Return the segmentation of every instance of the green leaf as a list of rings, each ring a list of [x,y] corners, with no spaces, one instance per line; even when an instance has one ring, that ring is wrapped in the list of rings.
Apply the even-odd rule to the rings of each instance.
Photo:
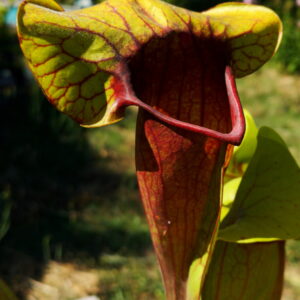
[[[230,210],[231,207],[234,200],[240,183],[242,179],[243,178],[239,177],[231,180],[224,185],[223,192],[223,197],[221,213],[221,221],[223,220]]]
[[[246,243],[262,241],[267,241],[279,239],[295,239],[300,237],[300,173],[297,164],[279,135],[270,128],[265,127],[260,129],[258,136],[258,142],[257,149],[241,182],[234,202],[230,211],[221,224],[219,234],[219,239],[232,242]]]
[[[255,152],[257,144],[257,138],[258,130],[256,126],[255,122],[252,116],[248,111],[244,109],[244,113],[246,124],[246,129],[244,137],[242,142],[240,146],[238,146],[234,147],[234,155],[233,159],[238,163],[245,163],[250,161]]]
[[[232,157],[228,166],[225,173],[224,180],[225,183],[235,178],[242,176],[246,170],[249,162],[253,156],[255,152],[257,145],[257,138],[258,130],[256,126],[255,122],[251,114],[244,108],[245,123],[245,128],[246,128],[244,136],[242,142],[240,146],[235,146],[234,148]]]
[[[202,296],[202,300],[279,300],[281,297],[283,282],[284,260],[284,242],[261,243],[249,244],[241,244],[218,241],[216,245],[212,259],[204,285]]]

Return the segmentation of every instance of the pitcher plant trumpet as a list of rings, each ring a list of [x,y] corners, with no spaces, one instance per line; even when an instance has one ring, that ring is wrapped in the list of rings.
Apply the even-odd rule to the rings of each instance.
[[[259,6],[236,3],[226,3],[200,13],[189,11],[158,0],[108,0],[92,7],[66,13],[54,0],[24,0],[20,6],[18,16],[18,34],[21,47],[30,68],[51,104],[85,127],[98,127],[115,123],[123,118],[125,108],[132,105],[139,106],[136,134],[136,169],[140,192],[149,225],[153,243],[160,267],[168,300],[200,300],[200,293],[213,249],[219,224],[221,201],[223,167],[233,145],[239,144],[242,140],[245,128],[243,113],[234,79],[251,74],[271,58],[278,46],[281,37],[282,27],[278,16],[269,9]]]

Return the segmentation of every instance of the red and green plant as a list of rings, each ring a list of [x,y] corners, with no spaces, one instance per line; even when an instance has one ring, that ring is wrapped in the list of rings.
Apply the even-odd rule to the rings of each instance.
[[[97,127],[112,124],[122,119],[126,107],[134,105],[139,107],[136,135],[136,168],[140,191],[158,261],[160,266],[168,300],[225,299],[279,299],[281,294],[284,262],[284,240],[297,237],[298,219],[287,217],[287,213],[298,212],[297,192],[298,167],[280,138],[270,129],[262,128],[257,135],[251,129],[251,118],[243,144],[233,151],[233,146],[241,143],[245,129],[245,122],[234,79],[251,74],[273,56],[280,42],[282,29],[281,22],[275,13],[261,6],[232,3],[223,4],[201,13],[192,12],[157,0],[109,0],[92,7],[67,13],[53,0],[24,0],[20,5],[18,17],[18,33],[21,46],[30,68],[51,104],[85,127]],[[226,180],[223,207],[222,209],[222,180]],[[282,201],[287,195],[289,201]]]

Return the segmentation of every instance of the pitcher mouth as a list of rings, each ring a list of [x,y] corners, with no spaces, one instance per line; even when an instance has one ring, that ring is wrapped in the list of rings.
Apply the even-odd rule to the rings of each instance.
[[[239,145],[243,138],[245,131],[245,121],[243,111],[238,93],[236,86],[235,79],[232,70],[230,66],[226,66],[225,71],[225,80],[227,92],[230,111],[230,115],[232,124],[232,128],[230,132],[225,133],[201,126],[176,119],[158,111],[158,110],[147,104],[135,96],[131,96],[128,98],[123,98],[118,104],[119,108],[134,105],[139,107],[147,111],[160,120],[170,125],[190,131],[191,131],[206,135],[209,137],[217,139],[221,141],[235,145]]]
[[[235,83],[234,72],[231,67],[231,61],[228,54],[228,48],[224,41],[213,38],[198,37],[188,32],[178,32],[174,31],[162,38],[153,38],[143,45],[135,55],[127,61],[125,69],[119,70],[119,74],[125,74],[121,80],[127,92],[119,94],[117,109],[131,105],[135,105],[145,110],[159,120],[169,125],[189,131],[205,135],[220,141],[236,145],[242,141],[245,129],[245,123],[242,108]]]

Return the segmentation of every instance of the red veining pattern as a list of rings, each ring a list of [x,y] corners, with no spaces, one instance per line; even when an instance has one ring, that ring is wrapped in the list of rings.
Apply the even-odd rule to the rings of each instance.
[[[209,250],[214,238],[220,204],[220,188],[222,169],[225,159],[227,144],[207,136],[171,126],[156,119],[145,111],[140,111],[137,125],[136,160],[139,185],[155,248],[161,267],[167,292],[167,299],[178,300],[186,299],[186,286],[189,269],[194,259],[201,258]],[[197,40],[186,34],[174,34],[163,40],[155,40],[148,44],[130,64],[131,81],[137,96],[149,105],[169,116],[226,133],[231,130],[231,117],[224,73],[227,58],[221,55],[213,43]],[[202,261],[204,268],[206,262]]]
[[[138,105],[149,111],[149,106],[135,99],[133,94],[126,94],[124,89],[121,94],[129,96],[122,99],[119,94],[104,87],[105,81],[111,77],[117,79],[122,77],[118,72],[118,64],[126,64],[128,59],[136,56],[144,45],[152,42],[154,38],[178,34],[181,38],[185,34],[190,37],[207,39],[215,42],[219,41],[220,52],[225,53],[231,59],[226,63],[234,65],[234,71],[245,72],[245,68],[251,69],[252,65],[262,64],[269,54],[274,46],[274,33],[269,31],[257,35],[257,43],[253,45],[260,45],[262,59],[254,52],[248,51],[252,44],[241,46],[235,46],[235,40],[246,35],[251,34],[258,21],[254,21],[248,30],[240,34],[228,36],[228,23],[224,24],[223,31],[216,33],[212,26],[210,16],[205,16],[206,20],[199,23],[200,27],[195,27],[191,12],[171,6],[165,6],[167,13],[163,9],[159,12],[166,18],[163,22],[148,10],[142,3],[136,2],[122,6],[118,6],[111,0],[97,6],[99,13],[96,8],[68,13],[60,13],[63,18],[70,20],[63,25],[49,20],[36,21],[35,25],[41,24],[56,28],[60,28],[64,31],[70,31],[70,37],[61,38],[61,43],[52,44],[61,47],[60,53],[49,55],[44,61],[32,64],[31,68],[37,75],[39,67],[45,66],[49,62],[58,62],[68,57],[69,61],[60,64],[41,75],[37,76],[47,96],[53,104],[76,120],[87,124],[96,122],[105,116],[111,114],[121,115],[127,105]],[[57,92],[50,88],[57,79],[68,82],[68,78],[63,73],[65,69],[76,62],[95,65],[97,70],[91,73],[100,72],[107,73],[106,79],[99,83],[98,96],[101,91],[106,91],[101,98],[90,99],[81,95],[74,100],[66,99],[67,91],[72,85],[67,84],[63,87],[67,89],[59,98],[51,94]],[[83,33],[104,40],[106,44],[113,52],[112,56],[96,60],[86,58],[81,55],[73,55],[62,45],[75,34]],[[221,135],[213,131],[206,131],[196,126],[190,126],[183,122],[176,122],[176,114],[172,117],[162,114],[153,107],[152,113],[172,125],[200,132],[231,143],[238,143],[242,136],[243,128],[238,123],[231,133]],[[94,113],[83,116],[83,112],[92,105],[103,107]],[[117,103],[116,109],[120,109],[120,112],[107,110],[108,98]],[[46,87],[43,83],[43,77],[55,73],[55,78]],[[82,109],[79,117],[78,110],[66,105],[71,103],[75,104],[82,100]],[[207,123],[204,119],[207,113],[204,103],[202,103],[202,124]],[[202,89],[202,101],[210,101],[208,97],[209,92]],[[187,57],[190,50],[184,40],[181,46]],[[194,105],[190,103],[185,106],[186,114],[192,114],[191,109]],[[33,37],[32,44],[39,48],[48,47],[35,42]],[[189,72],[190,66],[186,65],[180,67],[182,71]],[[20,35],[20,43],[29,39]],[[144,26],[143,30],[137,30],[136,24]],[[42,37],[47,39],[52,34],[44,33]],[[267,37],[271,41],[266,44],[262,41]],[[29,61],[31,60],[30,53],[25,53]],[[203,53],[199,52],[197,57],[202,59]],[[123,87],[128,86],[129,82],[123,82]],[[101,106],[94,104],[95,101],[101,102]],[[238,51],[239,56],[230,55]],[[214,122],[223,122],[216,118]],[[235,125],[235,119],[232,119],[232,125]],[[20,6],[25,6],[26,0]],[[106,14],[101,16],[101,10]],[[195,15],[195,20],[201,15]],[[190,94],[190,100],[195,96]],[[190,120],[194,124],[194,117]],[[210,123],[208,128],[214,127]],[[89,104],[89,99],[94,103]],[[131,18],[137,18],[133,22]],[[115,24],[113,20],[119,20]],[[119,40],[115,37],[121,36]],[[167,19],[173,14],[170,20]],[[204,64],[207,59],[203,59]],[[202,68],[203,73],[206,68]],[[115,94],[112,98],[111,93]],[[81,80],[78,85],[82,84]]]
[[[218,143],[212,143],[210,138],[162,124],[153,119],[146,112],[141,112],[138,123],[136,156],[137,164],[137,173],[142,197],[152,235],[153,242],[161,265],[167,291],[176,294],[170,295],[168,299],[185,299],[185,290],[189,267],[194,259],[201,257],[208,249],[213,239],[212,235],[218,216],[221,175],[221,168],[225,157],[226,144]],[[206,156],[205,149],[207,143],[210,144],[210,155]]]
[[[50,102],[55,106],[61,99],[65,98],[68,90],[73,87],[79,87],[78,96],[71,100],[64,100],[65,106],[72,104],[75,104],[78,100],[83,99],[87,101],[95,100],[113,87],[113,84],[96,92],[93,96],[87,97],[81,93],[81,88],[82,84],[95,76],[100,73],[105,73],[105,71],[98,66],[97,67],[95,72],[87,75],[83,77],[83,79],[75,83],[69,83],[62,87],[57,87],[54,82],[60,75],[60,71],[64,71],[67,67],[73,64],[74,62],[79,61],[92,64],[99,63],[116,58],[114,57],[108,58],[97,61],[89,61],[81,57],[79,58],[72,55],[70,53],[63,49],[62,45],[69,38],[64,38],[66,39],[61,39],[61,43],[54,44],[57,46],[60,46],[60,52],[46,58],[43,62],[36,64],[32,63],[30,56],[28,59],[31,64],[32,68],[37,68],[44,65],[52,59],[58,58],[63,53],[72,60],[67,62],[62,65],[55,68],[48,72],[44,73],[41,75],[36,75],[39,80],[43,79],[45,77],[50,75],[54,75],[50,82],[49,82],[48,86],[42,85],[44,91]],[[92,106],[92,111],[95,118],[101,112],[112,99],[115,94],[115,90],[112,95],[96,110]],[[83,121],[84,106],[82,109],[72,116],[76,120],[79,122]],[[52,45],[41,45],[37,43],[32,39],[27,38],[19,37],[21,42],[23,41],[31,41],[38,48],[48,47]],[[49,91],[53,87],[57,89],[64,89],[66,90],[57,97],[56,97]],[[109,77],[109,74],[106,75]]]
[[[230,243],[218,241],[216,246],[205,282],[202,298],[204,300],[250,300],[254,299],[259,300],[280,300],[283,286],[283,273],[285,256],[284,249],[284,241],[275,242],[244,244]]]

